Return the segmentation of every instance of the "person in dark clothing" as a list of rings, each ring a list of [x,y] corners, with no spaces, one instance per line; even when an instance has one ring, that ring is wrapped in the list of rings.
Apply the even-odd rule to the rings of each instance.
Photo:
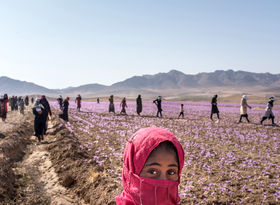
[[[68,97],[67,96],[63,103],[63,113],[58,115],[60,116],[59,117],[66,121],[70,120],[68,118],[68,112],[69,102],[70,98]]]
[[[48,115],[52,116],[51,108],[50,107],[49,103],[46,98],[45,95],[42,95],[40,101],[40,102],[44,107],[43,111],[43,115],[45,123],[44,133],[45,135],[48,128]]]
[[[24,102],[25,100],[25,105],[28,106],[29,104],[29,98],[30,97],[26,96]]]
[[[14,110],[18,110],[18,98],[19,97],[15,96],[14,101]]]
[[[6,95],[5,93],[2,99],[0,99],[0,108],[1,112],[0,110],[2,120],[4,123],[7,117],[8,108],[7,105],[9,101],[7,93]]]
[[[11,111],[15,110],[15,100],[14,96],[12,96],[9,101],[10,107],[11,107]]]
[[[181,104],[180,115],[179,113],[178,119],[179,119],[181,115],[183,119],[184,117],[184,104]]]
[[[128,115],[126,113],[126,109],[125,108],[127,107],[126,98],[124,97],[120,104],[121,109],[122,107],[120,114]]]
[[[217,99],[218,95],[214,95],[211,102],[212,107],[211,112],[210,118],[213,122],[213,118],[212,118],[214,113],[218,114],[217,115],[218,121],[220,119],[219,115],[219,111],[217,105]]]
[[[34,98],[32,96],[31,101],[32,105],[34,102]]]
[[[109,114],[111,112],[115,113],[114,102],[113,95],[111,95],[109,99]]]
[[[76,97],[75,102],[76,104],[77,102],[77,110],[80,111],[81,105],[81,101],[82,99],[80,94]]]
[[[275,117],[272,111],[274,100],[275,100],[274,97],[270,97],[268,102],[267,107],[266,107],[264,116],[263,116],[261,121],[260,124],[262,124],[264,120],[265,121],[267,119],[271,119],[272,121],[272,125],[275,125],[274,119]]]
[[[19,103],[19,109],[21,114],[24,115],[24,106],[25,104],[23,99],[21,99]]]
[[[38,139],[39,142],[44,139],[43,134],[44,134],[45,124],[45,118],[43,114],[44,110],[44,106],[41,104],[39,99],[37,100],[36,100],[35,104],[32,110],[33,110],[33,114],[35,115],[34,122],[34,127],[35,135]]]
[[[100,99],[98,97],[97,99],[97,103],[99,104],[100,103]]]
[[[60,94],[59,98],[57,98],[58,103],[60,107],[60,110],[63,111],[63,99],[61,95]]]
[[[137,99],[136,100],[136,106],[137,104],[136,110],[138,115],[140,116],[140,114],[142,111],[142,102],[141,95],[138,95]]]
[[[156,104],[158,111],[157,110],[157,115],[155,116],[159,117],[159,113],[161,118],[162,117],[162,113],[161,102],[161,96],[158,96],[158,98],[152,102]]]

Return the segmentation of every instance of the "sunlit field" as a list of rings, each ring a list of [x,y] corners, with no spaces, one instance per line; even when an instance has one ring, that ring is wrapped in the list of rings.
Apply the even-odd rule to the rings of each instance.
[[[239,117],[239,104],[227,103],[218,104],[221,119],[218,123],[214,114],[214,122],[209,119],[211,106],[209,102],[162,102],[163,118],[156,118],[157,106],[150,101],[143,102],[143,111],[140,117],[136,115],[136,103],[128,100],[127,116],[120,115],[120,102],[115,102],[116,115],[108,112],[109,102],[82,102],[81,112],[77,112],[75,103],[70,101],[69,112],[69,123],[61,122],[61,127],[64,123],[68,130],[75,136],[74,140],[79,141],[81,150],[88,153],[89,159],[96,161],[98,165],[104,168],[110,180],[114,181],[121,190],[122,157],[127,138],[141,127],[156,126],[166,128],[175,134],[181,143],[185,151],[185,163],[181,177],[180,190],[181,204],[280,204],[280,126],[271,126],[271,121],[265,120],[264,125],[260,124],[266,105],[249,104],[254,108],[248,111],[250,123],[243,119],[243,123],[237,124]],[[280,124],[280,105],[274,105],[275,123]],[[184,104],[185,119],[177,119],[180,111],[180,104]],[[59,111],[58,102],[51,102],[52,109]]]

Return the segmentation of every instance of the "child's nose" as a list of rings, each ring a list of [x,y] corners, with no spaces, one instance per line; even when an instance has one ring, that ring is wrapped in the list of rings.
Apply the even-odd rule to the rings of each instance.
[[[161,174],[159,179],[162,180],[168,180],[167,175],[164,173]]]

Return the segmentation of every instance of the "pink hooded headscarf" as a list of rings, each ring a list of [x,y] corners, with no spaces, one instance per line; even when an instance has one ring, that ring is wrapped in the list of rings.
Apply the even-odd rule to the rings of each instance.
[[[122,178],[123,176],[123,192],[115,198],[118,205],[165,205],[178,204],[180,200],[178,193],[178,186],[180,182],[180,176],[184,163],[184,152],[182,146],[174,135],[170,132],[162,128],[152,127],[147,128],[142,128],[132,135],[127,144],[124,153]],[[139,175],[146,161],[150,154],[160,143],[166,141],[170,141],[175,147],[177,151],[179,160],[179,176],[177,181],[163,180],[140,177]]]

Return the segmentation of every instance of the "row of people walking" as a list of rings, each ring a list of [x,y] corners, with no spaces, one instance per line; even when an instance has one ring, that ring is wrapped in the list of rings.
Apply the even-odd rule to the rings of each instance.
[[[275,120],[274,122],[275,117],[273,111],[272,111],[275,99],[274,97],[270,97],[266,106],[264,115],[261,120],[260,123],[261,125],[267,119],[271,119],[272,123],[272,125],[275,125]],[[242,119],[244,118],[246,119],[248,123],[250,123],[250,119],[249,121],[248,116],[247,108],[252,109],[252,108],[247,102],[247,96],[245,95],[243,95],[241,99],[240,106],[240,117],[238,123],[242,123]],[[213,114],[216,114],[219,122],[219,119],[220,121],[219,110],[217,105],[217,101],[218,95],[214,95],[211,101],[212,108],[211,109],[210,119],[213,121]]]
[[[241,123],[243,118],[245,118],[246,119],[248,123],[250,123],[250,119],[249,121],[248,116],[247,108],[252,109],[252,108],[247,102],[247,96],[243,95],[241,99],[240,106],[240,117],[238,123]],[[274,101],[275,101],[274,97],[270,97],[268,101],[267,106],[265,110],[265,113],[260,122],[260,124],[264,124],[262,123],[267,119],[271,119],[272,121],[272,125],[275,125],[274,119],[275,117],[272,111]],[[218,106],[217,101],[218,95],[214,95],[211,101],[211,106],[212,104],[210,118],[213,122],[213,115],[216,114],[219,122],[220,119]],[[162,117],[162,105],[161,107],[162,97],[158,95],[158,98],[152,101],[157,107],[157,112],[156,117]],[[137,99],[136,100],[136,111],[139,116],[142,111],[142,100],[141,95],[138,95]],[[115,113],[114,102],[113,95],[111,95],[109,99],[109,113],[111,112]],[[120,105],[122,109],[121,110],[120,114],[126,114],[126,110],[125,110],[127,107],[126,98],[124,97],[121,102]],[[184,118],[184,104],[181,104],[180,108],[180,112],[178,118],[180,118],[180,117]]]
[[[29,96],[24,97],[20,96],[13,96],[10,98],[8,98],[8,94],[4,94],[3,97],[0,98],[0,117],[1,117],[3,122],[5,122],[7,117],[8,111],[8,102],[11,109],[11,111],[15,111],[19,110],[21,114],[25,114],[24,113],[25,106],[29,106]],[[32,105],[34,100],[32,96],[31,101],[32,103]]]
[[[35,135],[39,141],[43,140],[43,137],[48,127],[48,116],[52,116],[51,109],[49,103],[43,94],[38,100],[37,98],[32,109],[34,116],[34,127]],[[23,109],[24,105],[29,106],[29,100],[28,96],[24,99],[21,97],[14,96],[9,99],[6,93],[0,100],[0,116],[4,122],[7,116],[8,109],[7,108],[7,103],[10,102],[11,110],[15,110],[15,104],[19,105],[22,114],[24,114]],[[271,119],[273,125],[275,125],[275,117],[272,110],[274,105],[275,97],[270,97],[267,104],[264,115],[259,123],[262,124],[266,119]],[[252,108],[247,102],[247,96],[243,95],[241,99],[240,106],[240,117],[238,123],[241,123],[243,118],[245,118],[249,124],[250,121],[248,115],[247,108],[252,109]],[[70,98],[66,97],[64,101],[61,95],[57,100],[61,108],[62,112],[59,117],[68,122],[68,114],[69,102]],[[213,115],[216,114],[219,121],[220,120],[219,111],[218,107],[217,102],[218,95],[214,95],[211,101],[212,108],[211,109],[210,119],[213,120]],[[153,101],[157,107],[157,117],[162,117],[161,96],[157,96],[159,97]],[[139,116],[142,111],[142,100],[141,95],[138,95],[136,102],[136,111]],[[120,104],[121,110],[120,114],[127,115],[126,111],[127,105],[126,98],[123,98]],[[114,97],[112,94],[109,99],[109,112],[115,113],[114,102]],[[75,100],[77,106],[77,110],[80,111],[81,105],[81,95],[78,95]],[[184,104],[181,104],[180,111],[178,118],[184,118]],[[31,103],[35,102],[34,101],[33,96],[31,99]],[[17,100],[19,102],[14,102]]]
[[[16,110],[18,110],[18,107],[22,106],[22,104],[26,106],[29,106],[29,96],[26,96],[25,98],[21,96],[17,97],[19,96],[12,96],[9,100],[10,108],[11,106],[11,111]],[[34,100],[33,96],[31,99],[31,103],[33,104]]]
[[[140,117],[142,110],[143,106],[142,105],[142,100],[141,95],[137,95],[139,96],[136,99],[136,109],[137,115],[139,115]],[[158,98],[152,102],[156,104],[158,110],[157,113],[157,117],[162,117],[161,99],[161,96],[158,96]],[[120,103],[121,110],[120,114],[122,114],[127,115],[126,110],[127,106],[128,107],[126,102],[126,98],[124,97]],[[111,112],[115,113],[114,98],[114,97],[115,96],[111,95],[108,100],[109,100],[109,113]]]
[[[6,120],[8,110],[7,105],[8,101],[11,107],[11,110],[18,110],[18,107],[20,107],[20,113],[24,115],[24,106],[29,106],[29,98],[27,95],[25,98],[21,97],[13,96],[9,99],[6,93],[0,100],[0,117],[2,118],[2,122]],[[274,97],[270,97],[267,104],[264,115],[260,121],[260,125],[267,119],[272,121],[272,125],[275,125],[275,120],[274,122],[275,117],[272,110],[275,101]],[[247,108],[252,109],[252,108],[247,102],[247,96],[243,95],[241,99],[240,106],[240,117],[238,123],[241,123],[243,118],[245,118],[249,124],[250,122],[248,115]],[[70,98],[68,96],[64,101],[61,95],[57,100],[59,104],[62,111],[62,113],[58,116],[68,122],[68,112],[69,102]],[[216,114],[219,122],[220,118],[217,102],[218,95],[214,95],[211,101],[211,106],[212,104],[210,118],[213,122],[213,115]],[[157,107],[157,112],[156,117],[162,117],[162,107],[161,103],[163,98],[159,95],[153,102]],[[136,109],[137,115],[141,116],[142,108],[143,108],[141,94],[136,99]],[[120,114],[127,115],[126,110],[127,106],[127,102],[125,96],[120,103],[121,110]],[[114,97],[112,94],[109,98],[109,113],[111,112],[115,113],[114,101]],[[82,98],[80,94],[76,97],[75,102],[77,105],[77,110],[80,111],[81,107],[81,102]],[[180,111],[178,118],[184,118],[184,104],[181,104]],[[31,97],[31,103],[33,104],[35,98]],[[101,99],[97,98],[97,103],[99,103]],[[45,105],[48,107],[50,105]],[[42,98],[46,99],[45,97]]]
[[[246,119],[249,124],[250,122],[248,115],[247,108],[252,109],[252,107],[247,103],[247,99],[248,99],[246,95],[243,95],[241,99],[240,106],[240,117],[238,123],[241,123],[243,118],[245,118]],[[272,125],[275,125],[274,119],[275,117],[272,111],[274,101],[275,101],[274,97],[270,97],[267,106],[265,110],[265,113],[260,122],[261,125],[266,119],[271,119],[272,121]],[[211,111],[210,118],[213,122],[213,115],[216,114],[219,122],[220,118],[219,111],[218,107],[217,102],[218,95],[214,95],[212,98],[211,103]],[[156,117],[162,117],[162,97],[158,95],[157,99],[153,100],[153,102],[157,107],[157,112]],[[143,108],[141,95],[137,95],[139,96],[136,99],[136,109],[137,115],[141,116],[142,108]],[[126,110],[127,106],[127,102],[125,97],[121,100],[120,105],[121,109],[120,114],[123,115],[127,115]],[[108,100],[109,100],[109,113],[112,112],[115,114],[114,97],[114,95],[111,95]],[[75,102],[77,105],[77,110],[80,111],[81,105],[81,97],[82,96],[78,95],[75,100]],[[69,99],[66,103],[66,107],[65,105],[61,106],[67,108],[67,109],[64,109],[63,114],[60,116],[66,116],[68,122],[68,103]],[[182,117],[183,119],[184,117],[184,104],[180,104],[180,112],[178,118]],[[97,99],[97,103],[101,102],[100,101],[98,97]],[[58,99],[59,103],[63,101]]]

